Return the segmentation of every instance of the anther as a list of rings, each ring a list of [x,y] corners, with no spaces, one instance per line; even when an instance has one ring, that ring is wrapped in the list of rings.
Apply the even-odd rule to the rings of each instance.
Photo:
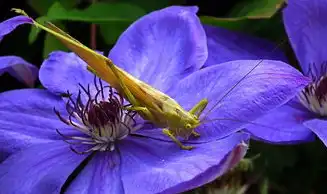
[[[124,109],[124,98],[116,92],[109,86],[104,86],[101,81],[94,78],[94,84],[97,92],[92,97],[89,84],[86,88],[80,85],[81,90],[78,93],[75,101],[71,94],[67,91],[67,97],[66,110],[68,114],[68,118],[62,117],[58,110],[54,109],[54,111],[58,118],[67,125],[71,126],[81,132],[81,136],[69,136],[65,135],[58,130],[57,133],[62,137],[65,142],[69,143],[72,151],[79,154],[84,154],[96,151],[113,151],[115,148],[116,141],[122,140],[132,132],[139,129],[142,125],[136,125],[134,117],[136,116],[136,112],[132,111],[128,111]],[[73,145],[79,145],[82,144],[92,147],[84,151],[78,151]],[[83,103],[82,96],[87,96],[87,101]],[[104,95],[106,90],[108,92],[108,96]]]

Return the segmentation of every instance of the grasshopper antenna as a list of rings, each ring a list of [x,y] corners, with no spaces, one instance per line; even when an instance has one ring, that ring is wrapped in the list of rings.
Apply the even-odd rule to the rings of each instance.
[[[258,67],[264,60],[265,59],[262,59],[245,75],[232,87],[215,103],[214,106],[211,107],[208,112],[206,112],[203,119],[205,119],[222,101],[223,100],[239,85],[242,81]],[[277,49],[287,41],[287,38],[285,38],[285,39],[278,43],[272,50],[269,54],[270,55],[276,51]],[[288,2],[286,1],[279,5],[279,9],[280,8],[275,14],[279,13],[286,7]]]
[[[203,119],[205,119],[222,101],[223,100],[228,96],[240,83],[250,74],[265,60],[263,59],[262,59],[248,72],[234,85],[219,99],[209,110],[206,114],[205,114]],[[270,53],[271,55],[274,52],[282,45],[288,40],[286,39],[285,39],[279,43]]]
[[[267,128],[274,130],[277,130],[277,128],[271,127],[267,125],[262,124],[254,122],[237,119],[225,118],[213,118],[215,119],[206,120],[201,123],[210,123],[216,121],[222,121],[220,120],[230,121],[234,122],[243,123],[254,125],[255,125]]]

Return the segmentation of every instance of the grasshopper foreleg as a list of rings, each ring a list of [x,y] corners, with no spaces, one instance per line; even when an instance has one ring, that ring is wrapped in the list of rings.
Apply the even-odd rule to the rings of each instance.
[[[186,146],[181,143],[171,132],[169,129],[164,129],[162,130],[163,134],[164,134],[171,138],[175,143],[179,145],[181,149],[188,150],[190,150],[194,147],[192,146]]]
[[[203,99],[193,107],[189,112],[190,113],[197,116],[198,117],[200,116],[203,111],[206,107],[208,103],[208,100],[207,99]],[[196,137],[200,137],[200,134],[193,130],[192,133],[193,136]]]
[[[203,111],[206,107],[208,103],[208,100],[207,99],[203,99],[193,107],[189,112],[190,113],[197,116],[198,117],[200,116]]]
[[[196,137],[200,137],[200,134],[193,130],[192,133],[193,136]]]

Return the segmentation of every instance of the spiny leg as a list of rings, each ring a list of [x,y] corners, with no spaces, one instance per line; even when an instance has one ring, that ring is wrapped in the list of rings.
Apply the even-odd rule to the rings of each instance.
[[[107,64],[111,69],[114,74],[117,78],[120,85],[127,99],[132,105],[133,106],[125,109],[130,110],[134,110],[140,112],[141,112],[141,116],[143,114],[146,120],[155,121],[155,119],[153,115],[149,110],[148,108],[140,106],[141,105],[136,99],[122,80],[114,64],[109,60],[106,61]]]
[[[108,59],[109,60],[106,60],[107,65],[108,65],[114,74],[117,78],[120,85],[125,95],[128,100],[132,105],[131,109],[129,110],[133,110],[133,109],[137,111],[137,110],[141,112],[145,115],[146,119],[151,121],[154,122],[156,121],[155,117],[153,115],[150,110],[146,107],[142,107],[141,105],[131,92],[129,89],[122,80],[120,75],[115,65]],[[163,114],[162,110],[154,103],[153,104],[153,108],[158,112],[161,114]]]
[[[164,134],[171,138],[175,143],[179,145],[181,149],[185,150],[189,150],[193,149],[193,146],[186,146],[181,143],[169,130],[170,129],[164,129],[162,130],[163,134]]]
[[[155,119],[150,111],[145,107],[136,106],[132,106],[130,107],[126,107],[123,109],[130,110],[140,112],[149,120],[152,121]]]
[[[135,97],[134,96],[130,91],[123,81],[122,81],[121,77],[118,72],[114,64],[108,59],[107,61],[106,59],[106,63],[110,68],[116,77],[126,97],[129,102],[134,106],[139,106],[139,104]]]

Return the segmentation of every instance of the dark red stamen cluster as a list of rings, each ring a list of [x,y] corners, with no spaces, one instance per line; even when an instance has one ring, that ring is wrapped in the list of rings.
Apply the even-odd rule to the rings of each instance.
[[[69,114],[67,119],[63,118],[56,109],[55,112],[60,120],[66,124],[72,126],[82,132],[80,136],[66,136],[57,130],[59,134],[63,137],[66,142],[73,145],[80,144],[92,145],[92,148],[81,152],[71,146],[72,150],[77,153],[88,153],[92,151],[102,151],[113,150],[115,141],[120,140],[125,137],[133,131],[137,130],[139,126],[135,127],[136,123],[133,117],[137,114],[133,111],[127,111],[124,107],[124,101],[123,97],[113,90],[113,88],[109,86],[103,86],[102,82],[99,78],[98,85],[97,80],[95,77],[94,84],[96,91],[95,95],[91,95],[90,86],[86,88],[80,85],[81,90],[77,93],[76,100],[68,91],[66,95],[67,99],[66,108],[68,114]]]

